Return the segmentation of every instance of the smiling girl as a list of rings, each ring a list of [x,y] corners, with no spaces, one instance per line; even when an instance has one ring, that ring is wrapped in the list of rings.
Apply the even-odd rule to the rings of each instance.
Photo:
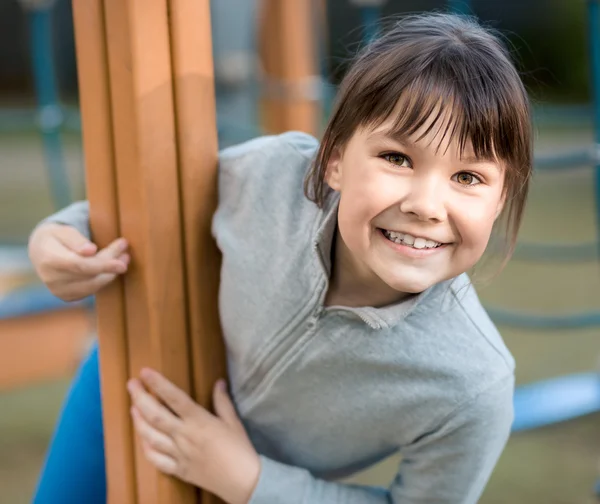
[[[359,54],[342,83],[336,106],[321,142],[299,132],[260,138],[221,152],[219,170],[219,203],[212,231],[223,256],[220,290],[220,316],[227,347],[229,394],[221,381],[215,387],[215,415],[206,411],[158,373],[147,369],[129,382],[134,426],[144,442],[146,457],[162,471],[209,490],[230,503],[274,504],[443,503],[468,504],[477,502],[508,438],[513,417],[514,360],[480,304],[465,272],[479,261],[494,231],[503,235],[512,250],[524,208],[531,170],[529,98],[500,38],[470,18],[439,14],[405,17]],[[93,352],[80,374],[63,413],[38,490],[36,502],[102,502],[104,494],[86,492],[84,482],[104,481],[97,353]],[[127,242],[122,238],[100,252],[89,239],[87,203],[74,204],[43,222],[31,235],[30,253],[41,279],[60,297],[71,300],[90,295],[128,268]],[[399,451],[402,456],[396,479],[385,489],[334,482]],[[56,483],[59,472],[79,483],[78,490]],[[85,411],[86,420],[73,429],[73,418]]]

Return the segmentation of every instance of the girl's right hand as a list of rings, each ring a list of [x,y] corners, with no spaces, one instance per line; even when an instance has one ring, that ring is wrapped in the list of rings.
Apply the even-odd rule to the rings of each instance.
[[[29,240],[29,256],[39,277],[53,294],[65,301],[76,301],[94,294],[121,274],[126,273],[130,259],[127,249],[128,245],[124,238],[117,239],[101,250],[71,226],[53,223],[46,223],[35,229]]]

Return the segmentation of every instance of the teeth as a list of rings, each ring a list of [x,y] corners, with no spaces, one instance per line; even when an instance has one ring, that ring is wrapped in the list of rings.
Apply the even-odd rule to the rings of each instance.
[[[416,238],[414,241],[413,247],[419,249],[425,248],[426,242],[426,240],[422,238]]]
[[[396,243],[401,244],[407,245],[417,249],[432,248],[436,248],[441,244],[436,242],[422,238],[413,236],[408,234],[391,231],[384,230],[384,233],[387,238]]]

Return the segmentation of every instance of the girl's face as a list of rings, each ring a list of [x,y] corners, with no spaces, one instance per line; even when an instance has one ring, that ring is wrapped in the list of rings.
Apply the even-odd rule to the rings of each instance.
[[[455,140],[441,138],[436,127],[423,138],[419,139],[427,124],[410,138],[391,138],[391,119],[375,129],[361,129],[356,132],[342,151],[333,156],[328,166],[327,181],[331,188],[341,193],[338,220],[338,244],[336,248],[336,261],[344,265],[342,274],[351,276],[353,285],[363,284],[370,292],[389,293],[419,293],[437,283],[454,277],[470,269],[481,257],[488,243],[494,222],[503,207],[503,168],[496,160],[475,159],[467,146],[462,156]]]

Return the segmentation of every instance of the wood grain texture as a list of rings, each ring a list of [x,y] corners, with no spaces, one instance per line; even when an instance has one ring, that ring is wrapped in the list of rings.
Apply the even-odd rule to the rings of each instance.
[[[209,0],[170,0],[170,28],[177,143],[184,251],[185,279],[193,395],[196,402],[210,409],[212,388],[217,379],[226,377],[225,355],[218,312],[218,287],[220,272],[220,255],[211,235],[212,216],[217,205],[217,136]],[[203,491],[202,504],[221,502],[215,497]]]
[[[75,0],[73,4],[73,10],[83,135],[83,147],[85,157],[87,197],[90,203],[90,223],[94,242],[102,248],[121,235],[120,229],[110,94],[108,68],[105,18],[102,0]],[[102,410],[103,414],[107,488],[107,500],[109,504],[132,504],[136,503],[135,472],[133,449],[133,435],[129,411],[129,397],[124,385],[129,377],[129,369],[125,314],[125,302],[122,279],[118,279],[99,293],[96,298],[97,327],[99,336],[100,375],[103,400]]]

